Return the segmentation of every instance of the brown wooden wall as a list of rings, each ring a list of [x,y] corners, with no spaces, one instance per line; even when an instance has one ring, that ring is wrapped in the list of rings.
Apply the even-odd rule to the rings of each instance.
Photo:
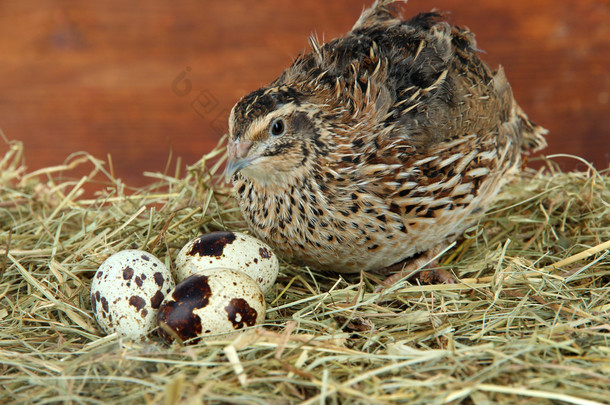
[[[171,147],[175,156],[181,156],[186,163],[192,163],[213,146],[225,128],[229,110],[242,95],[274,79],[307,45],[306,38],[312,31],[328,39],[349,31],[367,0],[301,0],[215,1],[109,0],[93,2],[60,0],[0,1],[0,127],[9,139],[23,140],[26,147],[26,160],[30,169],[59,164],[72,152],[85,150],[103,159],[111,153],[116,173],[130,185],[146,184],[142,171],[163,171]],[[518,101],[533,120],[550,129],[548,154],[565,153],[580,155],[602,169],[610,163],[610,2],[606,0],[412,0],[403,8],[406,16],[435,7],[450,11],[453,23],[470,27],[477,35],[479,47],[488,53],[482,56],[493,66],[503,64]],[[564,161],[563,168],[583,168],[574,161]],[[0,153],[7,149],[0,140]]]

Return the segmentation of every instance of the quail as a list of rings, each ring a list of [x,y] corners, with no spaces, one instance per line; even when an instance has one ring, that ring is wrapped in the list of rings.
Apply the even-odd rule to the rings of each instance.
[[[515,101],[502,67],[493,70],[479,58],[474,36],[468,29],[452,26],[437,12],[422,13],[405,20],[400,17],[394,0],[379,0],[363,12],[349,33],[323,44],[311,36],[309,52],[301,55],[272,83],[245,96],[233,107],[229,119],[228,161],[225,174],[232,181],[241,211],[253,234],[265,241],[283,256],[315,269],[342,272],[379,271],[438,248],[459,237],[472,222],[475,215],[484,211],[507,178],[523,166],[523,155],[544,148],[546,130],[530,121]]]

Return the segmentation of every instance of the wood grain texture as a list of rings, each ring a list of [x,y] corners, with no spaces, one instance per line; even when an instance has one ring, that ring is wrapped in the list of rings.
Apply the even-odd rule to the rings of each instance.
[[[349,30],[368,1],[334,0],[228,2],[184,0],[172,2],[151,0],[88,2],[51,0],[0,2],[0,127],[8,138],[25,142],[28,168],[33,169],[61,163],[73,152],[85,150],[102,159],[111,153],[116,174],[130,185],[145,185],[144,171],[163,171],[170,152],[191,164],[212,147],[226,128],[229,109],[241,96],[273,80],[300,52],[307,49],[307,36],[313,32],[328,40]],[[450,11],[450,20],[475,32],[484,59],[492,66],[503,65],[517,99],[531,119],[550,129],[548,154],[567,153],[583,156],[602,170],[610,163],[610,23],[610,3],[606,0],[555,1],[551,0],[470,0],[411,0],[404,8],[404,16],[434,8]],[[576,161],[568,160],[561,162],[565,169],[582,168]],[[7,147],[0,141],[0,153]]]

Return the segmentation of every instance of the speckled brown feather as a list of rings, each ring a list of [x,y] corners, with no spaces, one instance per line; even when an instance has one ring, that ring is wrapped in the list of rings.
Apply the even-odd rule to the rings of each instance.
[[[519,168],[522,154],[545,146],[544,129],[530,122],[514,100],[502,68],[494,72],[478,57],[473,35],[466,30],[451,26],[435,13],[423,13],[405,21],[396,16],[393,1],[379,1],[363,13],[350,33],[323,45],[311,38],[312,52],[301,56],[271,84],[246,96],[235,105],[230,118],[230,161],[229,166],[240,207],[254,234],[271,245],[282,254],[314,268],[348,272],[380,269],[459,236],[472,221],[473,215],[484,210],[510,172]],[[284,129],[280,136],[273,135],[277,128]]]

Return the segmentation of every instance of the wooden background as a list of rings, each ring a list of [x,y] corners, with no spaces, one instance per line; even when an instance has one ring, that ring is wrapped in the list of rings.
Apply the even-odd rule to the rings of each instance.
[[[315,0],[215,1],[109,0],[93,2],[58,0],[0,1],[0,127],[8,139],[22,140],[26,147],[26,161],[30,170],[62,163],[73,152],[84,150],[104,160],[111,153],[116,175],[132,186],[148,183],[142,172],[163,170],[171,149],[189,165],[212,148],[227,126],[228,111],[241,96],[273,80],[307,45],[306,38],[312,31],[328,39],[349,31],[368,0]],[[404,16],[436,8],[451,11],[451,22],[470,27],[477,35],[479,47],[487,52],[483,58],[493,66],[503,64],[517,99],[531,119],[550,129],[548,154],[571,153],[592,161],[601,170],[610,163],[610,2],[606,0],[559,1],[555,0],[411,0],[404,8]],[[585,166],[569,159],[561,162],[565,169],[581,169]],[[0,140],[0,153],[4,153],[8,146]]]

